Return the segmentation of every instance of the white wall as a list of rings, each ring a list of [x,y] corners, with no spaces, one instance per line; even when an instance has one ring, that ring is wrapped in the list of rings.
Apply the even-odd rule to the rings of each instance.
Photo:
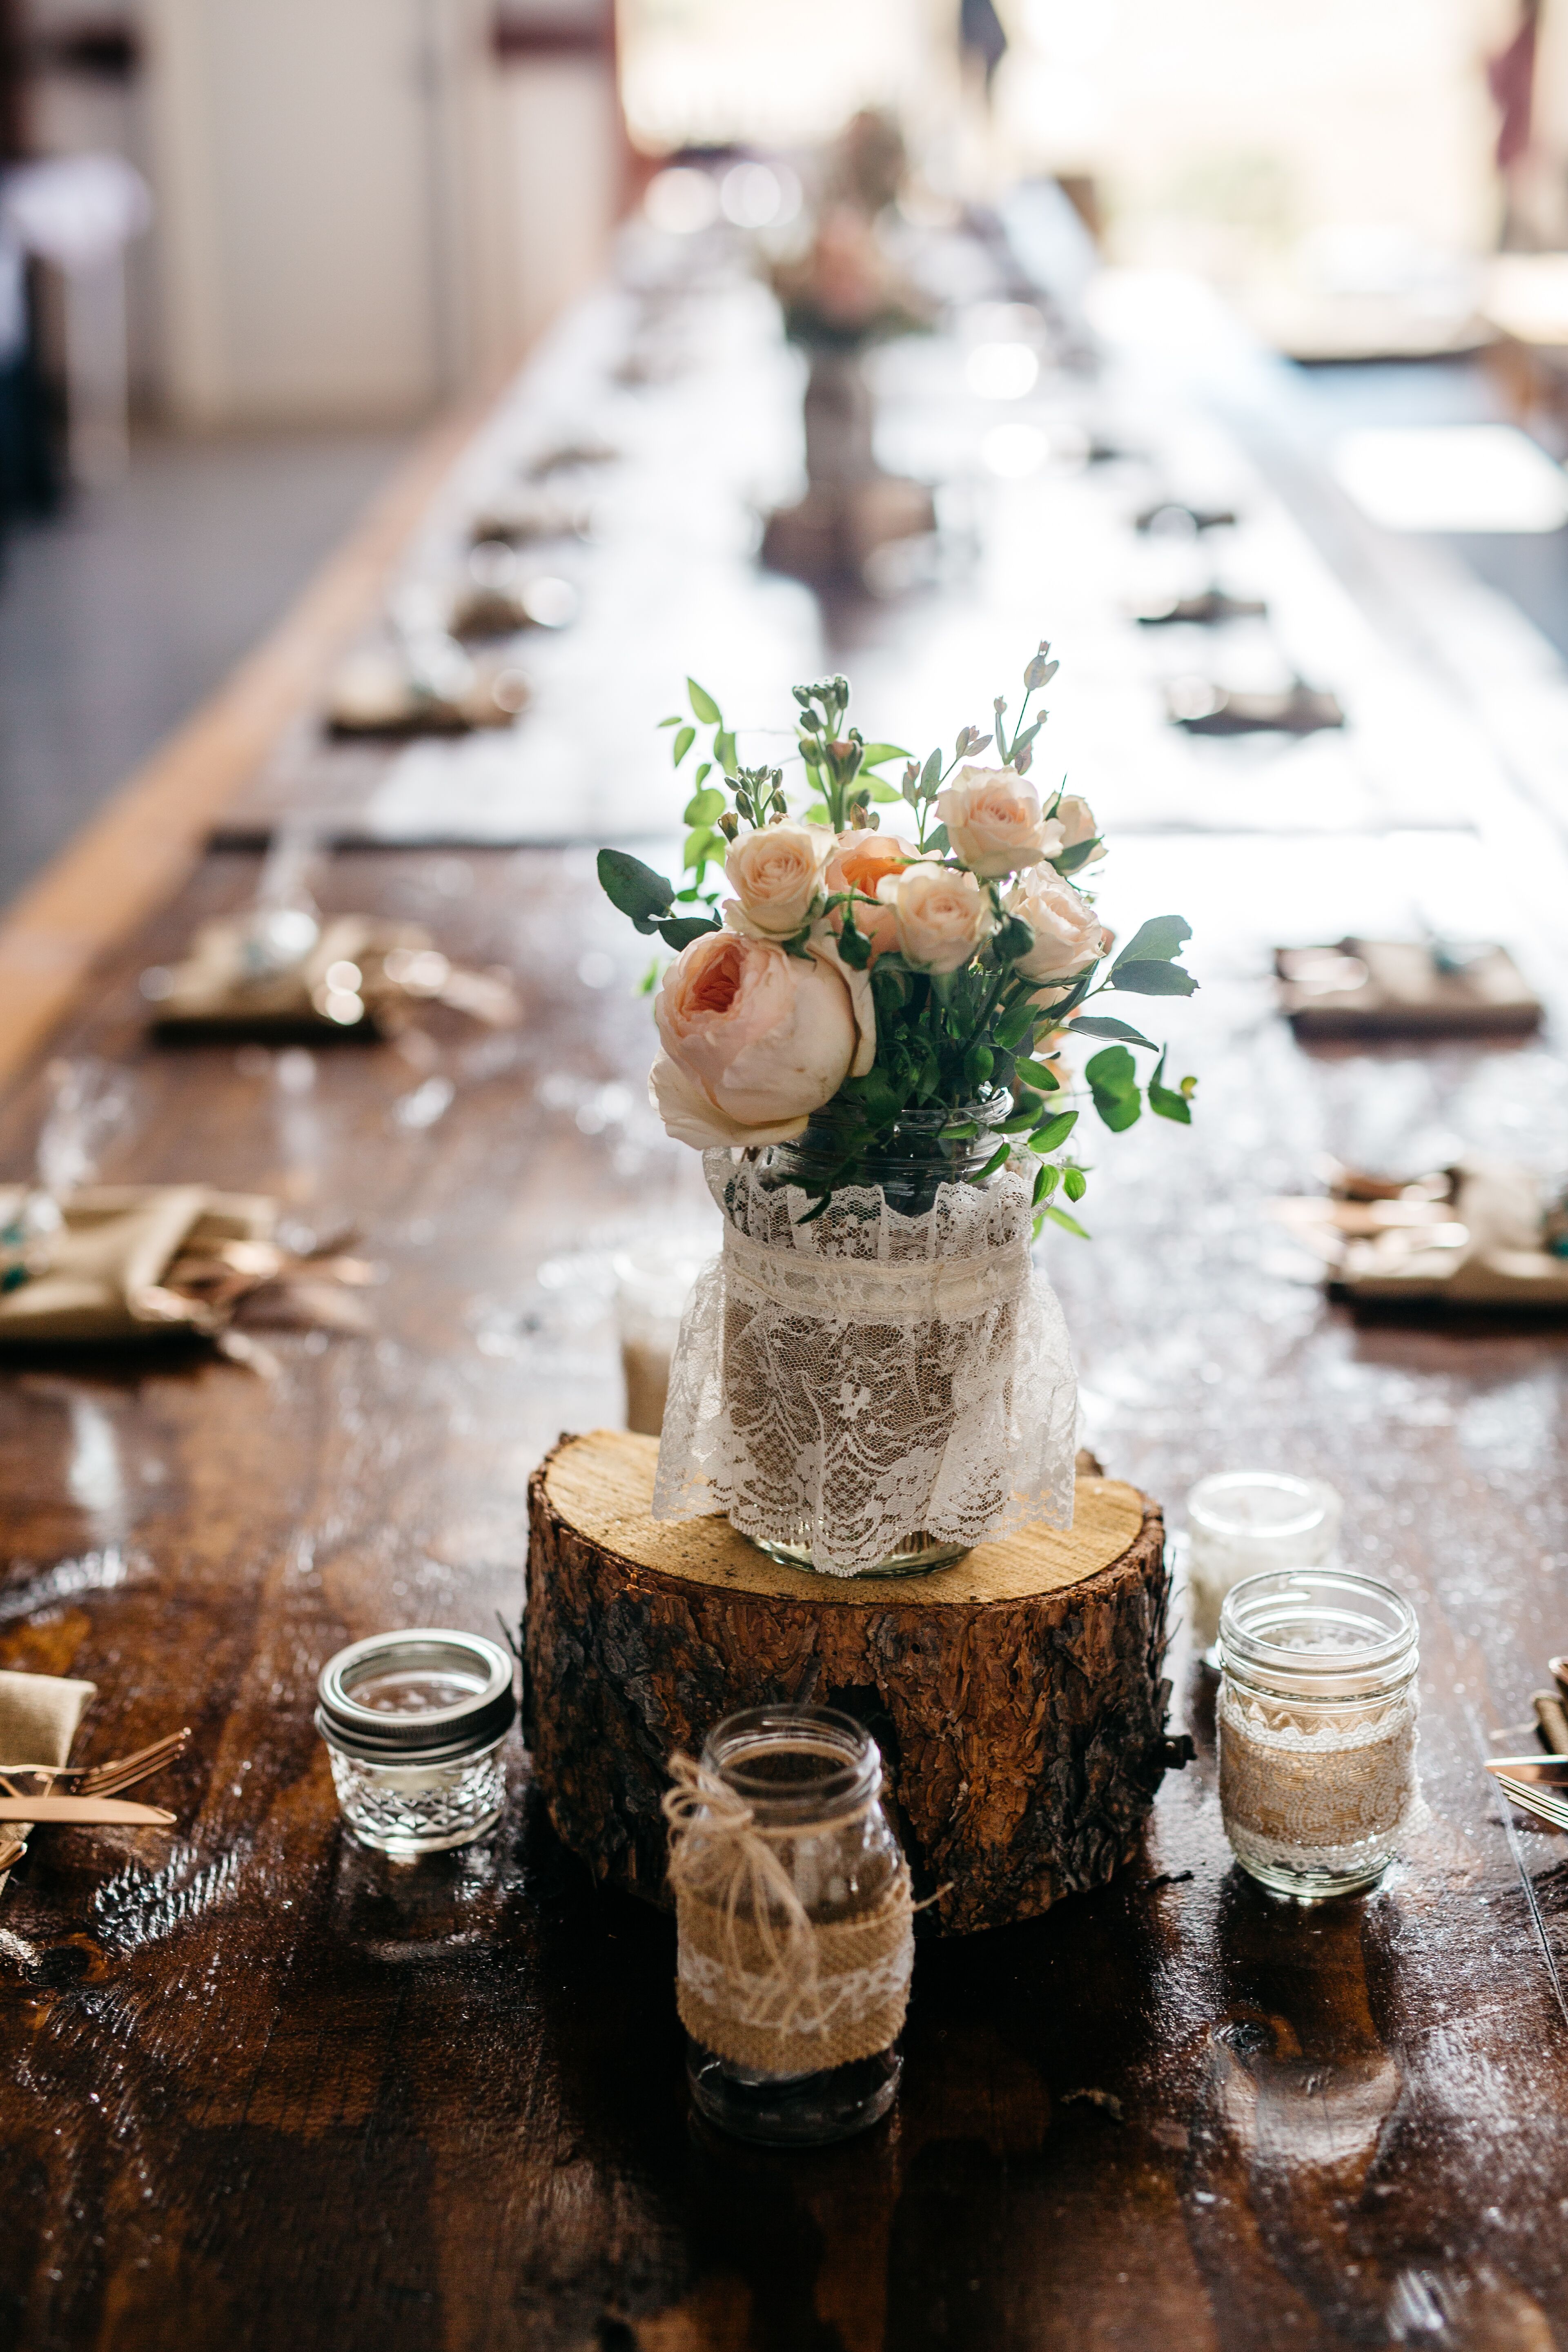
[[[150,158],[156,198],[163,386],[167,408],[188,425],[385,420],[415,416],[510,363],[529,337],[602,268],[622,173],[610,70],[592,58],[498,63],[489,51],[489,0],[144,0],[149,51]]]

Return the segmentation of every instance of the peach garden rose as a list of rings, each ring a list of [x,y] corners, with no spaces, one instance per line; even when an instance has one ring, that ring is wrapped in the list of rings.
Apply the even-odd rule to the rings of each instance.
[[[893,908],[900,949],[911,964],[933,973],[954,972],[972,961],[995,926],[990,897],[973,873],[955,870],[935,863],[916,862],[882,879],[878,896]]]
[[[761,937],[784,940],[803,929],[822,890],[823,866],[835,846],[835,837],[825,826],[784,822],[745,834],[730,847],[725,861],[725,877],[737,895],[724,908],[731,928]]]
[[[912,861],[910,846],[898,838],[866,830],[841,833],[824,872],[824,887],[829,898],[850,889],[862,895],[853,908],[856,929],[870,943],[870,961],[897,945],[897,919],[890,906],[871,907],[860,901],[877,898],[879,884],[886,877],[894,877]],[[835,934],[843,932],[843,909],[835,908],[828,919]]]
[[[952,852],[971,872],[984,879],[995,879],[1057,855],[1064,845],[1063,828],[1055,818],[1044,818],[1037,791],[1012,770],[964,765],[937,796],[936,814],[946,828]]]
[[[669,1134],[696,1147],[752,1146],[792,1139],[803,1131],[808,1117],[835,1095],[859,1058],[869,1063],[847,980],[824,956],[792,957],[777,945],[727,929],[705,934],[684,950],[665,975],[653,1008],[661,1045],[650,1079],[651,1097]]]
[[[1099,961],[1109,950],[1112,937],[1099,919],[1091,904],[1068,881],[1049,870],[1020,879],[1005,899],[1007,910],[1029,923],[1036,944],[1016,961],[1015,969],[1026,980],[1069,982]]]

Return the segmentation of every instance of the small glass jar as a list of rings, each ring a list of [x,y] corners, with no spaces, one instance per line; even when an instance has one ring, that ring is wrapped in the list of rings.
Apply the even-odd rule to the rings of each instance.
[[[996,1131],[1013,1113],[1015,1097],[1005,1089],[997,1089],[963,1105],[902,1110],[879,1153],[858,1160],[847,1173],[847,1156],[858,1129],[845,1129],[828,1109],[814,1115],[797,1140],[766,1148],[760,1159],[766,1182],[796,1185],[808,1192],[826,1183],[851,1183],[878,1188],[889,1209],[905,1215],[923,1215],[934,1206],[940,1184],[976,1181],[1004,1139]]]
[[[516,1715],[511,1658],[499,1644],[483,1637],[447,1629],[420,1628],[367,1637],[337,1653],[321,1671],[316,1724],[328,1748],[334,1783],[345,1821],[359,1843],[399,1861],[468,1843],[495,1823],[505,1801],[505,1775],[500,1749]]]
[[[613,1260],[622,1364],[626,1393],[626,1426],[631,1432],[658,1436],[661,1433],[671,1368],[684,1309],[699,1275],[716,1252],[720,1237],[716,1229],[704,1248],[690,1233],[649,1234],[616,1254]]]
[[[1240,1580],[1268,1571],[1322,1566],[1332,1559],[1339,1540],[1343,1505],[1338,1492],[1324,1481],[1268,1472],[1242,1471],[1215,1475],[1198,1481],[1188,1493],[1187,1575],[1190,1617],[1194,1645],[1211,1668],[1219,1665],[1216,1644],[1222,1604],[1227,1593]]]
[[[1236,1585],[1225,1598],[1220,1621],[1221,1684],[1216,1708],[1221,1807],[1226,1834],[1241,1866],[1270,1891],[1305,1901],[1359,1892],[1373,1885],[1391,1860],[1415,1791],[1418,1640],[1415,1613],[1399,1595],[1377,1580],[1329,1568],[1256,1575]]]
[[[704,1745],[701,1764],[751,1811],[754,1825],[784,1867],[813,1927],[831,1928],[871,1919],[895,1898],[906,1875],[900,1842],[881,1801],[882,1759],[876,1742],[858,1722],[835,1709],[779,1706],[746,1710],[721,1721]],[[688,2075],[695,2105],[708,2120],[743,2139],[768,2145],[805,2147],[843,2139],[867,2128],[887,2113],[896,2096],[902,2066],[895,2035],[881,2050],[820,2071],[787,2074],[763,2072],[719,2055],[688,2032]],[[701,1981],[701,1963],[683,1937],[679,1964],[682,1986]]]

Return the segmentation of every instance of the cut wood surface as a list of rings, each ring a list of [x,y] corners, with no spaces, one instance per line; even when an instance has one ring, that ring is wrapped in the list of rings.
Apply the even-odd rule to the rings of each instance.
[[[890,1794],[917,1882],[943,1930],[970,1931],[1037,1915],[1064,1895],[1104,1883],[1133,1850],[1165,1764],[1163,1524],[1158,1506],[1122,1482],[1080,1477],[1072,1531],[1026,1528],[921,1577],[837,1579],[773,1562],[719,1517],[664,1524],[650,1516],[657,1441],[615,1430],[563,1441],[533,1479],[527,1647],[530,1723],[535,1766],[560,1835],[605,1881],[663,1902],[666,1852],[660,1801],[672,1751],[697,1752],[716,1721],[738,1707],[794,1700],[844,1706],[868,1723],[883,1747]]]

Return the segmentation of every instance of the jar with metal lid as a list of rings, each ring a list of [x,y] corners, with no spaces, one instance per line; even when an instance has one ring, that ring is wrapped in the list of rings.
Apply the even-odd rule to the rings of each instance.
[[[319,1676],[316,1724],[327,1746],[336,1790],[346,1822],[358,1842],[400,1861],[468,1843],[494,1824],[505,1801],[504,1768],[500,1750],[516,1714],[511,1659],[503,1648],[484,1637],[448,1629],[423,1628],[377,1634],[353,1643],[329,1660]]]
[[[914,1958],[910,1875],[882,1800],[882,1755],[865,1727],[836,1709],[784,1706],[750,1709],[724,1719],[707,1738],[700,1761],[672,1759],[670,1877],[678,1897],[678,2006],[688,2032],[689,2079],[697,2109],[710,2121],[746,2139],[774,2145],[824,2144],[866,2128],[889,2110],[902,2070],[898,2048]]]
[[[1268,1572],[1237,1583],[1225,1598],[1218,1626],[1222,1681],[1216,1708],[1222,1813],[1226,1833],[1242,1867],[1271,1891],[1308,1901],[1361,1891],[1374,1884],[1391,1860],[1415,1791],[1417,1624],[1410,1606],[1388,1586],[1370,1578],[1322,1568]]]

